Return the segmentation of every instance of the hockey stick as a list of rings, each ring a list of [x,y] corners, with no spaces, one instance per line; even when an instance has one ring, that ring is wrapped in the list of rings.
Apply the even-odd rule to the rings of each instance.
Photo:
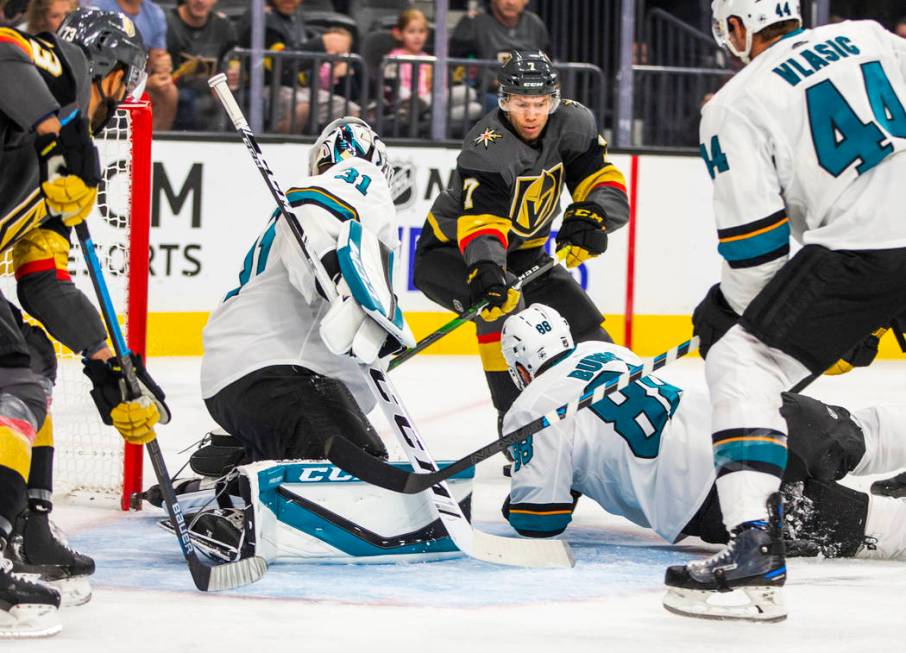
[[[203,591],[221,591],[247,585],[260,579],[267,571],[267,562],[261,557],[250,557],[235,562],[215,565],[207,565],[199,559],[191,542],[183,513],[174,492],[171,480],[156,438],[145,444],[150,457],[166,507],[196,587]],[[91,280],[101,308],[101,312],[125,378],[126,393],[129,398],[139,398],[142,393],[128,348],[123,337],[87,224],[83,221],[75,227]]]
[[[606,396],[618,391],[698,348],[698,336],[693,338],[623,373],[618,377],[584,394],[578,398],[562,406],[458,460],[441,470],[428,473],[410,473],[384,463],[380,460],[364,453],[344,438],[332,438],[328,442],[330,460],[361,480],[392,491],[408,494],[421,492],[432,484],[440,482],[541,431],[551,425],[572,417],[577,411],[601,400]]]
[[[571,567],[575,563],[567,543],[560,540],[524,540],[495,536],[472,529],[445,482],[427,484],[424,489],[430,490],[434,508],[455,545],[465,554],[485,561],[518,566],[545,567]],[[310,252],[307,238],[285,195],[278,184],[241,110],[227,85],[225,75],[220,74],[209,79],[209,84],[224,107],[276,202],[282,215],[298,243],[302,252],[329,301],[337,296],[336,287],[318,258]],[[421,439],[410,415],[401,401],[392,383],[378,366],[361,366],[376,398],[414,469],[435,472],[439,469]]]
[[[482,300],[421,340],[413,347],[392,358],[387,369],[390,371],[411,358],[464,324],[472,320],[489,305],[488,300]],[[523,285],[534,280],[551,269],[557,262],[551,258],[546,261],[532,267],[517,278],[510,288],[520,290]]]

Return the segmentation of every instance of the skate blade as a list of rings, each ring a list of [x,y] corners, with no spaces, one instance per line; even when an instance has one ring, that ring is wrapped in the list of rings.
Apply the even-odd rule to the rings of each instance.
[[[57,608],[51,605],[43,604],[23,604],[12,607],[8,612],[0,609],[0,639],[23,639],[47,637],[60,632],[62,628]]]
[[[716,591],[669,588],[663,600],[663,605],[668,611],[684,616],[720,620],[737,620],[759,622],[777,622],[787,618],[787,612],[780,587],[746,586],[730,592],[723,593]]]
[[[61,593],[61,607],[72,607],[82,605],[88,602],[92,596],[92,589],[89,576],[77,576],[75,577],[50,581],[47,582]]]

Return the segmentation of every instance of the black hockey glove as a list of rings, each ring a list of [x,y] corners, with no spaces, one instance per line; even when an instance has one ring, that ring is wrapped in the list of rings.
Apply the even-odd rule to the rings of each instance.
[[[573,268],[591,258],[598,256],[606,251],[608,242],[606,230],[606,216],[600,206],[593,202],[577,202],[572,204],[566,209],[561,227],[556,238],[556,251],[561,260],[565,260],[567,268]]]
[[[520,300],[521,294],[519,290],[510,287],[513,280],[499,265],[490,261],[480,261],[470,266],[467,270],[467,282],[470,298],[470,307],[484,300],[488,300],[488,307],[481,311],[480,316],[486,321],[491,322],[496,321],[516,308]]]
[[[90,393],[105,424],[112,425],[111,411],[122,403],[135,399],[128,396],[124,374],[117,357],[105,361],[89,359],[83,360],[84,366],[83,372],[91,380],[93,387]],[[170,412],[165,402],[165,394],[149,375],[145,368],[141,357],[133,353],[131,357],[143,396],[151,400],[157,407],[160,417],[159,423],[166,424],[170,419]]]
[[[101,177],[97,150],[91,137],[87,120],[77,115],[62,126],[59,135],[49,134],[37,135],[34,144],[39,160],[40,181],[48,211],[52,215],[60,217],[67,226],[73,226],[84,220],[93,208],[97,194],[97,188]]]
[[[699,351],[704,360],[709,350],[738,320],[740,316],[730,307],[722,293],[719,284],[714,284],[704,298],[695,309],[692,316],[693,326],[693,334],[700,338]]]

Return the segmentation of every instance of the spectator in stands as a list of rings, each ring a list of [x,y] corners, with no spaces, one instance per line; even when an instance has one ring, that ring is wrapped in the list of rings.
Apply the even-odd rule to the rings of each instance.
[[[313,37],[307,35],[299,7],[303,0],[268,0],[265,12],[265,47],[270,50],[321,53],[341,55],[351,52],[352,40],[351,34],[345,30],[331,30]],[[294,67],[290,61],[283,61],[281,77],[276,83],[280,84],[277,104],[272,113],[272,129],[284,133],[293,131],[292,112],[295,104],[295,132],[302,132],[307,125],[310,105],[309,66],[302,64],[298,78],[293,78]],[[345,99],[322,88],[318,93],[318,121],[322,126],[334,118],[344,115],[359,115],[359,106],[350,102],[347,108]],[[238,28],[239,42],[242,47],[251,47],[251,7],[240,19]],[[266,60],[265,65],[271,71],[274,66],[274,62]],[[269,77],[267,83],[275,83]]]
[[[422,11],[413,8],[402,11],[391,33],[399,45],[389,52],[387,56],[413,56],[420,57],[429,56],[423,49],[429,33],[429,25],[426,17]],[[432,65],[426,63],[417,65],[410,63],[392,67],[387,71],[389,76],[395,75],[398,69],[398,98],[403,104],[404,109],[408,106],[407,102],[412,96],[413,87],[423,108],[429,108],[432,102]],[[462,121],[467,111],[470,119],[476,119],[482,115],[482,105],[476,101],[477,96],[474,90],[464,84],[452,86],[449,92],[450,116],[452,121]]]
[[[213,11],[218,0],[180,0],[179,5],[167,13],[167,49],[174,66],[172,78],[178,90],[178,105],[173,128],[179,130],[212,130],[221,126],[222,112],[210,92],[207,79],[221,70],[223,56],[237,44],[236,32],[231,22],[222,14]],[[235,89],[238,84],[238,62],[226,68],[230,86]]]
[[[906,38],[906,15],[898,20],[894,28],[894,33],[903,38]]]
[[[26,11],[26,31],[31,34],[38,34],[42,32],[55,32],[68,14],[75,10],[78,6],[76,0],[31,0]]]
[[[454,57],[474,57],[480,59],[495,59],[499,61],[503,53],[512,49],[541,50],[550,55],[550,37],[546,26],[537,14],[524,10],[529,0],[491,0],[491,14],[470,12],[458,22],[450,39],[450,55]],[[484,77],[481,87],[488,91],[485,100],[485,110],[490,111],[497,107],[496,82],[496,75],[489,71]]]
[[[146,89],[151,99],[153,112],[153,130],[170,130],[173,123],[178,102],[178,91],[172,79],[172,61],[168,53],[166,40],[167,24],[163,10],[153,0],[91,0],[82,4],[90,4],[104,10],[115,11],[125,15],[133,21],[149,51],[148,74]]]
[[[0,27],[15,27],[21,22],[28,4],[28,0],[0,0]]]

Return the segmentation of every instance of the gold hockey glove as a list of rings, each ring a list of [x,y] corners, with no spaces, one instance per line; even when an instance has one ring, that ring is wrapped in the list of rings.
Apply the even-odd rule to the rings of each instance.
[[[561,227],[556,238],[556,249],[558,258],[566,263],[567,268],[574,268],[589,259],[597,256],[605,252],[607,248],[606,217],[602,209],[595,202],[578,202],[572,204],[566,209]]]
[[[110,415],[113,425],[126,442],[140,445],[145,444],[155,438],[156,434],[153,427],[160,421],[160,414],[154,402],[147,397],[141,397],[133,401],[124,401],[111,410]]]
[[[487,300],[488,306],[480,312],[480,316],[484,321],[493,322],[498,320],[515,309],[519,303],[522,292],[509,286],[506,272],[500,266],[490,261],[480,261],[470,266],[467,271],[467,283],[470,295],[470,305],[474,305],[483,300]]]
[[[98,154],[91,137],[87,121],[78,114],[64,123],[57,135],[50,133],[36,136],[34,144],[39,159],[40,183],[45,199],[45,204],[49,214],[60,217],[67,226],[73,226],[83,221],[91,211],[95,204],[100,176]]]
[[[824,372],[827,375],[838,375],[847,373],[851,371],[856,367],[867,367],[873,362],[878,353],[880,340],[887,331],[888,327],[883,327],[876,330],[840,359]]]

